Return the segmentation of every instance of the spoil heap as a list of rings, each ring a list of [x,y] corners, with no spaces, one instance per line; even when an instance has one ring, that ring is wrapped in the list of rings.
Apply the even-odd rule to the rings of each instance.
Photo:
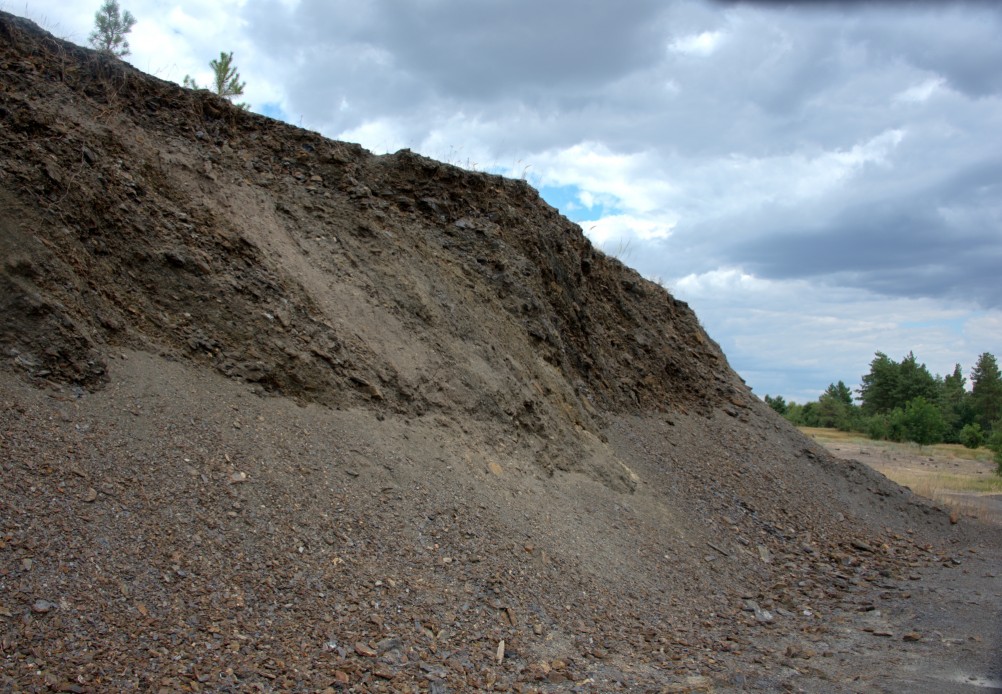
[[[753,397],[687,305],[600,251],[524,182],[459,169],[404,151],[384,156],[237,109],[206,92],[192,92],[48,35],[31,23],[0,12],[0,501],[0,684],[13,690],[316,691],[613,690],[671,687],[818,686],[865,674],[844,617],[932,562],[967,535],[943,513],[858,464],[833,459]],[[792,666],[790,659],[825,650],[833,657]],[[878,657],[869,670],[876,679],[887,666]]]

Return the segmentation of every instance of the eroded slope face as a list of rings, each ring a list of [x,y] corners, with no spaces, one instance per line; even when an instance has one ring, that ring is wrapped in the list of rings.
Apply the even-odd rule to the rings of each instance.
[[[578,228],[544,203],[526,183],[457,169],[405,152],[383,157],[236,109],[208,94],[191,92],[42,34],[30,25],[7,16],[3,20],[3,140],[0,144],[0,244],[3,248],[4,322],[0,338],[10,360],[36,376],[95,388],[104,380],[104,354],[116,345],[137,346],[201,363],[274,392],[334,406],[369,406],[410,415],[431,412],[503,421],[534,439],[526,450],[550,470],[608,457],[597,437],[600,412],[658,409],[709,412],[720,406],[745,407],[751,398],[686,305],[593,248]],[[616,487],[631,487],[629,472],[616,463],[598,474]]]

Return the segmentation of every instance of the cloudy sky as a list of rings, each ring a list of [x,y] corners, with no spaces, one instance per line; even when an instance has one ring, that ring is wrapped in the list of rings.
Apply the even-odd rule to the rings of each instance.
[[[461,166],[528,178],[548,201],[581,226],[594,242],[690,303],[736,369],[760,396],[769,393],[804,402],[840,378],[855,387],[877,349],[898,360],[911,350],[936,373],[949,373],[958,361],[968,374],[980,352],[1002,353],[1002,2],[736,2],[685,0],[120,0],[139,20],[130,36],[132,65],[177,83],[187,74],[209,83],[208,60],[232,49],[253,110],[383,153],[406,148]],[[0,8],[32,19],[61,37],[85,45],[99,1],[0,0]]]

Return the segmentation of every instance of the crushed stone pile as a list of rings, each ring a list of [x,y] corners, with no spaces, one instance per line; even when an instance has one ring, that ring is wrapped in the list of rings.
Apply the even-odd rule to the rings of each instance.
[[[597,249],[525,182],[463,170],[405,151],[383,156],[236,108],[208,93],[187,90],[51,36],[26,20],[0,12],[0,689],[15,691],[413,691],[703,691],[752,688],[857,691],[885,676],[902,647],[921,661],[930,640],[874,618],[882,601],[912,599],[908,586],[965,566],[986,534],[855,462],[834,459],[752,395],[687,305]]]

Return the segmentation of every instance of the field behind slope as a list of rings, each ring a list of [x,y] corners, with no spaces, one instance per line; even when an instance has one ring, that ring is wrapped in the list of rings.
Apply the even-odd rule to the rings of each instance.
[[[820,428],[803,427],[799,430],[839,457],[858,460],[912,491],[943,505],[958,514],[996,524],[1002,524],[1002,476],[998,475],[992,452],[988,448],[969,449],[957,444],[939,444],[924,446],[906,442],[876,441],[856,433]]]

